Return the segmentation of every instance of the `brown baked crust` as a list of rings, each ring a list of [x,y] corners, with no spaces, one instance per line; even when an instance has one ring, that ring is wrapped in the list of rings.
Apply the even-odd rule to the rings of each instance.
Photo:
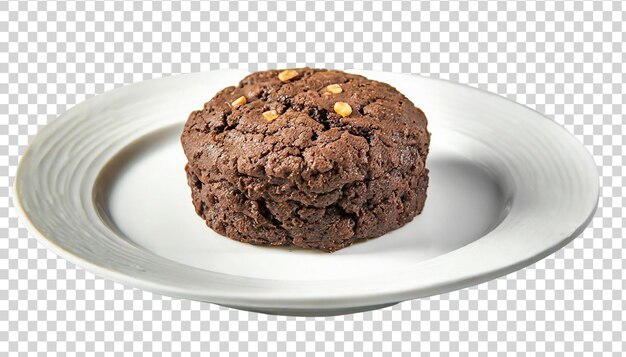
[[[356,75],[332,70],[303,68],[296,70],[299,75],[285,83],[278,79],[279,70],[257,72],[245,77],[237,87],[228,87],[220,91],[200,110],[192,112],[185,125],[181,139],[188,162],[186,170],[196,212],[217,232],[239,241],[263,245],[291,245],[333,252],[361,239],[377,237],[406,224],[423,209],[428,183],[428,171],[425,167],[430,138],[424,113],[392,86]],[[348,103],[352,109],[352,115],[343,118],[332,109],[338,101]],[[336,94],[326,93],[329,84],[340,84],[344,91]],[[263,113],[275,109],[279,115],[273,122],[264,118]],[[245,95],[246,103],[234,108],[230,103]]]

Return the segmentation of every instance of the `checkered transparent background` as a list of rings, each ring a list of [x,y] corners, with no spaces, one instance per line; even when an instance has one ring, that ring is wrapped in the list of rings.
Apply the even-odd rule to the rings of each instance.
[[[234,2],[28,1],[0,1],[0,352],[66,352],[70,355],[105,351],[131,355],[149,351],[167,354],[226,351],[233,355],[278,352],[336,355],[350,355],[355,352],[438,352],[457,355],[505,355],[509,352],[572,356],[609,352],[618,357],[626,349],[624,287],[624,204],[623,191],[625,87],[624,26],[625,16],[623,1],[390,1],[362,2],[322,1]],[[19,222],[11,205],[10,190],[20,154],[39,129],[74,104],[106,90],[147,79],[181,73],[238,67],[252,70],[303,65],[336,68],[357,68],[414,73],[444,78],[493,91],[543,112],[569,130],[593,153],[601,174],[602,195],[595,218],[580,238],[548,258],[516,273],[467,289],[361,314],[323,318],[278,317],[239,311],[203,303],[175,299],[129,288],[97,277],[55,256],[39,245]]]

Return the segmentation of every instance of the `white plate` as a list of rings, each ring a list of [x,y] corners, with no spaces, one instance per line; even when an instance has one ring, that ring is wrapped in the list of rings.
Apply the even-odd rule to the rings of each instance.
[[[554,252],[579,234],[591,218],[599,196],[598,175],[592,157],[570,134],[538,113],[499,96],[454,83],[409,75],[369,72],[362,74],[394,85],[427,113],[433,143],[427,165],[431,170],[431,183],[424,212],[404,227],[378,239],[366,241],[331,254],[305,250],[251,246],[222,237],[209,229],[193,210],[183,168],[185,159],[178,139],[189,112],[202,106],[218,89],[237,83],[247,72],[228,70],[158,79],[120,88],[85,101],[60,116],[37,135],[21,160],[15,182],[14,197],[24,223],[41,242],[61,256],[101,276],[158,293],[269,313],[305,315],[327,315],[362,311],[466,287],[515,271]]]

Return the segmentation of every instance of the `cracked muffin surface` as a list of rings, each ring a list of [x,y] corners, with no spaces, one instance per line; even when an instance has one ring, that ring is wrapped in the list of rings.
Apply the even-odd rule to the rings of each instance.
[[[428,182],[428,170],[425,165],[430,139],[425,114],[392,86],[357,75],[333,70],[302,68],[282,71],[276,70],[256,72],[242,79],[238,86],[228,87],[219,92],[199,110],[192,112],[185,125],[181,140],[188,163],[185,168],[196,212],[218,233],[239,241],[260,245],[291,245],[331,252],[348,246],[358,240],[377,237],[402,226],[423,210]]]

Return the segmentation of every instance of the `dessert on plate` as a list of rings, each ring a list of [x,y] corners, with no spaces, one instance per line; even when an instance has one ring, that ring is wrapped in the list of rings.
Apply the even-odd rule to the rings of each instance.
[[[359,240],[378,237],[406,224],[423,210],[428,182],[428,170],[425,165],[430,139],[425,114],[392,86],[357,75],[334,70],[301,68],[255,72],[242,79],[238,85],[221,90],[199,110],[192,112],[185,125],[181,140],[187,160],[186,171],[196,212],[217,232],[235,240],[258,245],[295,246],[332,252],[348,246]]]

